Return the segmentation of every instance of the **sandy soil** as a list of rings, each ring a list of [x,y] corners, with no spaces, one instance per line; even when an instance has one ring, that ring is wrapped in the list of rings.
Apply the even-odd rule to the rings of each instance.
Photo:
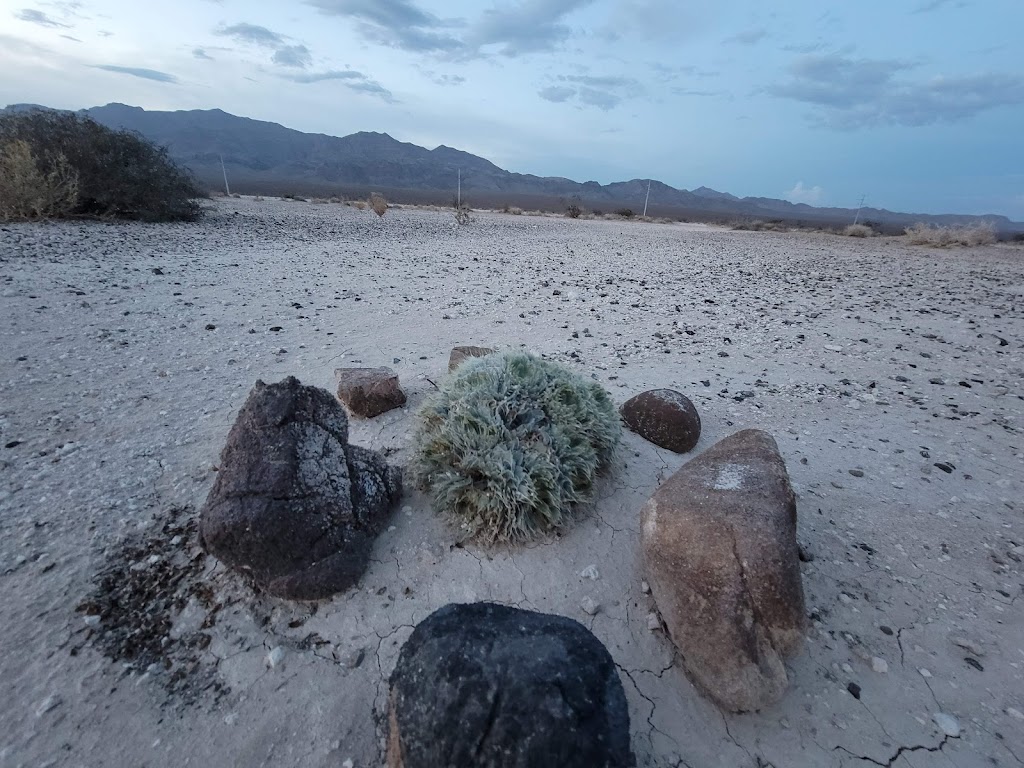
[[[936,252],[887,239],[855,240],[826,235],[733,232],[694,225],[655,225],[484,214],[460,229],[447,214],[405,208],[377,217],[341,206],[226,200],[202,225],[50,224],[0,227],[0,571],[0,766],[378,766],[385,679],[413,625],[449,601],[493,600],[575,617],[593,629],[620,666],[641,766],[1012,766],[1024,760],[1024,520],[1024,251],[1004,246]],[[677,388],[695,400],[705,424],[698,452],[740,427],[760,427],[776,435],[798,492],[804,581],[812,624],[805,653],[791,663],[792,688],[781,704],[756,714],[724,717],[689,685],[663,632],[647,627],[653,607],[637,564],[639,508],[659,483],[686,461],[629,434],[593,508],[561,538],[514,550],[477,548],[435,518],[421,494],[406,495],[358,590],[314,606],[263,599],[197,550],[190,522],[206,497],[226,432],[255,379],[275,381],[289,374],[330,389],[338,365],[391,365],[411,397],[408,408],[353,426],[353,440],[407,461],[413,412],[446,369],[448,351],[455,344],[528,347],[603,381],[618,402],[651,386]],[[163,606],[133,601],[145,587],[175,596]],[[113,609],[118,621],[97,622],[98,603]],[[593,617],[580,608],[587,597],[601,606]]]

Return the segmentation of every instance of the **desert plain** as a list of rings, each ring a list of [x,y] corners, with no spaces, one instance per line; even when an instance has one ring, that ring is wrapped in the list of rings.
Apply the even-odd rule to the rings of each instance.
[[[382,218],[347,206],[251,198],[219,200],[197,225],[81,222],[7,224],[0,235],[0,766],[346,766],[382,765],[388,677],[413,626],[447,603],[487,600],[576,618],[600,638],[616,662],[627,697],[637,765],[700,768],[1012,766],[1024,763],[1024,250],[1009,244],[943,250],[907,245],[901,238],[848,238],[813,232],[736,232],[719,227],[479,213],[464,227],[448,212],[398,207]],[[225,436],[254,381],[294,377],[331,390],[337,367],[387,365],[398,373],[409,404],[372,420],[351,419],[351,442],[381,451],[398,466],[410,460],[416,409],[446,375],[449,349],[464,344],[533,351],[603,383],[617,403],[650,388],[676,388],[697,404],[704,432],[693,454],[676,456],[627,432],[594,502],[561,535],[520,546],[481,547],[432,511],[425,495],[408,486],[358,588],[326,602],[297,604],[268,598],[200,551],[194,521],[212,484]],[[723,714],[690,684],[659,622],[639,557],[639,511],[662,481],[717,440],[748,426],[769,431],[778,442],[797,493],[802,570],[809,625],[804,652],[789,663],[790,690],[778,704],[752,714]]]

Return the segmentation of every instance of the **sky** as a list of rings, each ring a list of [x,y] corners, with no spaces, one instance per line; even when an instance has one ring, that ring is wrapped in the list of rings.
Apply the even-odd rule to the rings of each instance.
[[[497,0],[178,0],[172,4],[129,0],[0,0],[0,104],[33,103],[70,110],[117,102],[159,110],[213,109],[333,136],[374,130],[430,148],[443,144],[479,155],[510,171],[604,183],[650,177],[685,190],[705,186],[740,196],[765,196],[824,206],[871,206],[918,213],[997,213],[1024,222],[1024,55],[1019,41],[1024,15],[1023,0],[786,0]]]

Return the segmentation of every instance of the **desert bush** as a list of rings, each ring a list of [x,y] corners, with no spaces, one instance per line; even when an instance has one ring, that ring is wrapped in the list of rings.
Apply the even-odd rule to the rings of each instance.
[[[356,209],[361,211],[366,210],[367,205],[366,202],[360,200],[352,202],[352,204]]]
[[[846,236],[864,238],[874,236],[875,232],[870,226],[858,223],[849,225],[842,230],[842,234]]]
[[[66,215],[74,209],[78,195],[78,176],[62,154],[50,159],[48,172],[42,171],[27,141],[18,139],[0,146],[0,220],[24,220]]]
[[[490,542],[523,540],[561,528],[570,521],[574,505],[591,499],[597,474],[610,460],[621,433],[619,416],[607,392],[601,386],[559,365],[522,352],[505,352],[464,362],[419,412],[413,473],[422,488],[429,493],[435,511],[451,515],[473,535]]]
[[[732,230],[751,231],[776,231],[781,232],[786,231],[787,227],[781,220],[772,220],[768,221],[758,220],[746,221],[734,222],[731,226]]]
[[[40,109],[24,112],[8,112],[0,115],[0,146],[19,140],[28,144],[43,176],[66,176],[72,169],[77,176],[77,198],[66,214],[124,218],[151,221],[196,220],[202,213],[200,198],[206,197],[190,174],[172,162],[165,148],[156,145],[136,133],[112,130],[76,113]]]
[[[904,230],[911,244],[939,247],[947,247],[952,245],[975,246],[990,244],[996,242],[996,234],[994,225],[989,221],[974,225],[948,226],[930,226],[922,222],[918,223]]]
[[[384,216],[388,208],[388,202],[384,196],[376,192],[370,194],[368,202],[371,209],[380,217]]]
[[[524,211],[520,208],[514,206],[509,208],[507,212],[513,215],[522,215]]]
[[[622,218],[631,218],[635,216],[635,212],[629,208],[623,208],[615,211],[616,215]]]

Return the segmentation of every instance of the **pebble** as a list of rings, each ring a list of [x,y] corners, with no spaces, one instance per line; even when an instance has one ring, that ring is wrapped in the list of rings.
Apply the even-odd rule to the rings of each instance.
[[[661,628],[661,624],[659,619],[656,613],[652,612],[647,615],[647,626],[650,631],[656,631]]]
[[[587,566],[583,571],[580,572],[580,576],[586,579],[597,580],[601,577],[598,568],[594,564]]]
[[[985,651],[981,648],[979,644],[967,638],[960,636],[954,636],[950,638],[952,643],[965,650],[969,651],[972,655],[980,657],[985,656]]]
[[[43,700],[37,708],[35,713],[37,717],[40,717],[58,706],[62,703],[62,699],[55,694],[52,694]]]
[[[280,646],[276,646],[267,654],[266,661],[270,668],[274,669],[280,666],[283,661],[285,654],[285,650]]]
[[[1011,716],[1018,720],[1024,721],[1024,713],[1012,707],[1008,707],[1005,711],[1007,715]]]
[[[650,594],[650,585],[645,581],[641,581],[641,589],[644,594]]]
[[[587,614],[592,616],[596,615],[599,609],[599,605],[591,597],[587,596],[582,599],[580,605],[581,609]]]
[[[888,671],[888,665],[886,661],[879,657],[872,657],[871,662],[873,671],[880,674],[886,674]]]
[[[921,675],[921,676],[927,679],[932,677],[932,673],[927,669],[926,668],[922,668],[918,670]]]
[[[849,469],[848,471],[850,475],[857,478],[861,478],[865,476],[865,472],[860,469]]]
[[[943,733],[952,738],[958,738],[961,731],[959,723],[955,717],[944,713],[934,713],[933,720]]]

